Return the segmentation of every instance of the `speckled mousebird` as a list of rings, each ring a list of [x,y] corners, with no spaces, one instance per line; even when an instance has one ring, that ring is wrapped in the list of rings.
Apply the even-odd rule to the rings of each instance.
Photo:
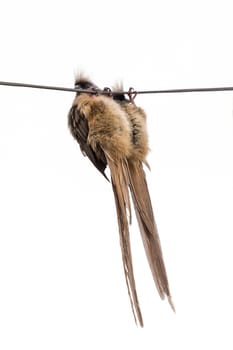
[[[106,179],[105,168],[109,166],[117,214],[121,249],[124,271],[127,287],[135,322],[143,326],[143,320],[136,289],[132,259],[129,226],[131,222],[130,190],[133,201],[134,207],[149,265],[159,294],[162,299],[166,296],[174,311],[160,243],[145,175],[143,168],[143,163],[147,164],[146,158],[148,151],[148,140],[146,124],[146,115],[142,108],[138,107],[122,94],[114,95],[111,99],[108,95],[78,92],[68,115],[68,125],[72,135],[77,141],[83,154],[89,158],[94,165]],[[90,79],[80,74],[75,80],[75,88],[83,90],[100,90]],[[120,92],[119,87],[114,90]]]

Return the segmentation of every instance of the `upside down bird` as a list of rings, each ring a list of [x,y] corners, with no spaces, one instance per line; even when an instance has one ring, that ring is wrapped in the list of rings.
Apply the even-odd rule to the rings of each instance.
[[[87,78],[81,75],[75,81],[75,89],[90,90],[89,94],[78,91],[68,115],[68,125],[72,135],[77,141],[83,154],[88,157],[93,164],[106,179],[105,168],[109,167],[111,175],[111,182],[115,200],[119,230],[120,242],[125,278],[135,322],[143,326],[143,320],[136,289],[132,259],[129,227],[131,223],[131,211],[130,192],[148,261],[158,293],[163,300],[166,296],[173,310],[174,310],[159,238],[145,175],[143,168],[143,163],[147,165],[146,157],[148,152],[148,141],[146,125],[146,115],[144,111],[133,103],[132,99],[128,99],[118,90],[118,94],[113,94],[113,98],[102,94],[92,93],[99,88]]]

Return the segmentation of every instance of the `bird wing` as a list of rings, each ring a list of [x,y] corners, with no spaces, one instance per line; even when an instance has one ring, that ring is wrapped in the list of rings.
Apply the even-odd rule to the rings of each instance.
[[[88,122],[83,113],[77,109],[77,105],[73,105],[70,110],[68,116],[68,125],[70,129],[72,134],[79,144],[81,150],[83,154],[88,157],[93,164],[108,181],[109,181],[105,173],[104,172],[106,168],[107,164],[105,156],[103,152],[100,148],[94,151],[88,142],[88,137],[89,129]]]
[[[129,179],[129,184],[137,218],[143,242],[147,257],[154,280],[160,296],[163,300],[166,295],[173,310],[175,310],[171,297],[167,275],[162,253],[159,237],[155,221],[150,197],[144,170],[140,161],[129,161],[128,165]]]

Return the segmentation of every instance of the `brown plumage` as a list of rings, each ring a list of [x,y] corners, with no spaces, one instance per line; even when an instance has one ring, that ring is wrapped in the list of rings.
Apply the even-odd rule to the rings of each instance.
[[[78,92],[68,115],[68,123],[72,134],[79,144],[83,154],[88,156],[97,169],[106,177],[104,170],[108,164],[111,174],[111,179],[117,213],[120,241],[124,271],[128,292],[135,321],[143,327],[143,321],[136,290],[131,251],[129,227],[131,220],[131,212],[129,188],[131,193],[138,222],[149,264],[159,293],[162,299],[166,295],[172,307],[171,297],[160,244],[145,176],[142,163],[146,161],[146,157],[148,150],[148,141],[146,127],[146,116],[144,111],[120,96],[115,101],[104,95],[96,95]],[[76,80],[76,86],[85,89],[97,88],[90,80],[80,77]]]

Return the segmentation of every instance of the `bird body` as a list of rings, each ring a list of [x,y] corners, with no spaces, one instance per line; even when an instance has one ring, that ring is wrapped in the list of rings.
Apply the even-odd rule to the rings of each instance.
[[[130,131],[130,124],[124,111],[113,100],[108,97],[103,95],[93,96],[86,94],[82,94],[77,97],[76,101],[78,108],[87,118],[89,128],[89,132],[87,141],[95,152],[98,144],[102,146],[100,147],[104,150],[105,154],[109,154],[114,159],[119,159],[124,157],[128,157],[131,151]]]
[[[78,92],[68,115],[68,123],[72,134],[78,142],[84,155],[88,156],[97,169],[106,177],[104,171],[107,165],[109,166],[117,214],[123,265],[127,287],[135,322],[143,326],[143,321],[135,285],[130,240],[129,226],[131,222],[131,215],[130,192],[131,195],[145,250],[155,283],[161,298],[167,296],[170,303],[173,308],[161,247],[152,207],[144,170],[143,163],[147,164],[146,159],[148,151],[148,140],[146,124],[146,114],[142,109],[120,95],[118,98],[113,99],[105,95],[82,93]],[[87,87],[91,89],[96,87],[91,81],[78,78],[75,84],[83,88]]]

